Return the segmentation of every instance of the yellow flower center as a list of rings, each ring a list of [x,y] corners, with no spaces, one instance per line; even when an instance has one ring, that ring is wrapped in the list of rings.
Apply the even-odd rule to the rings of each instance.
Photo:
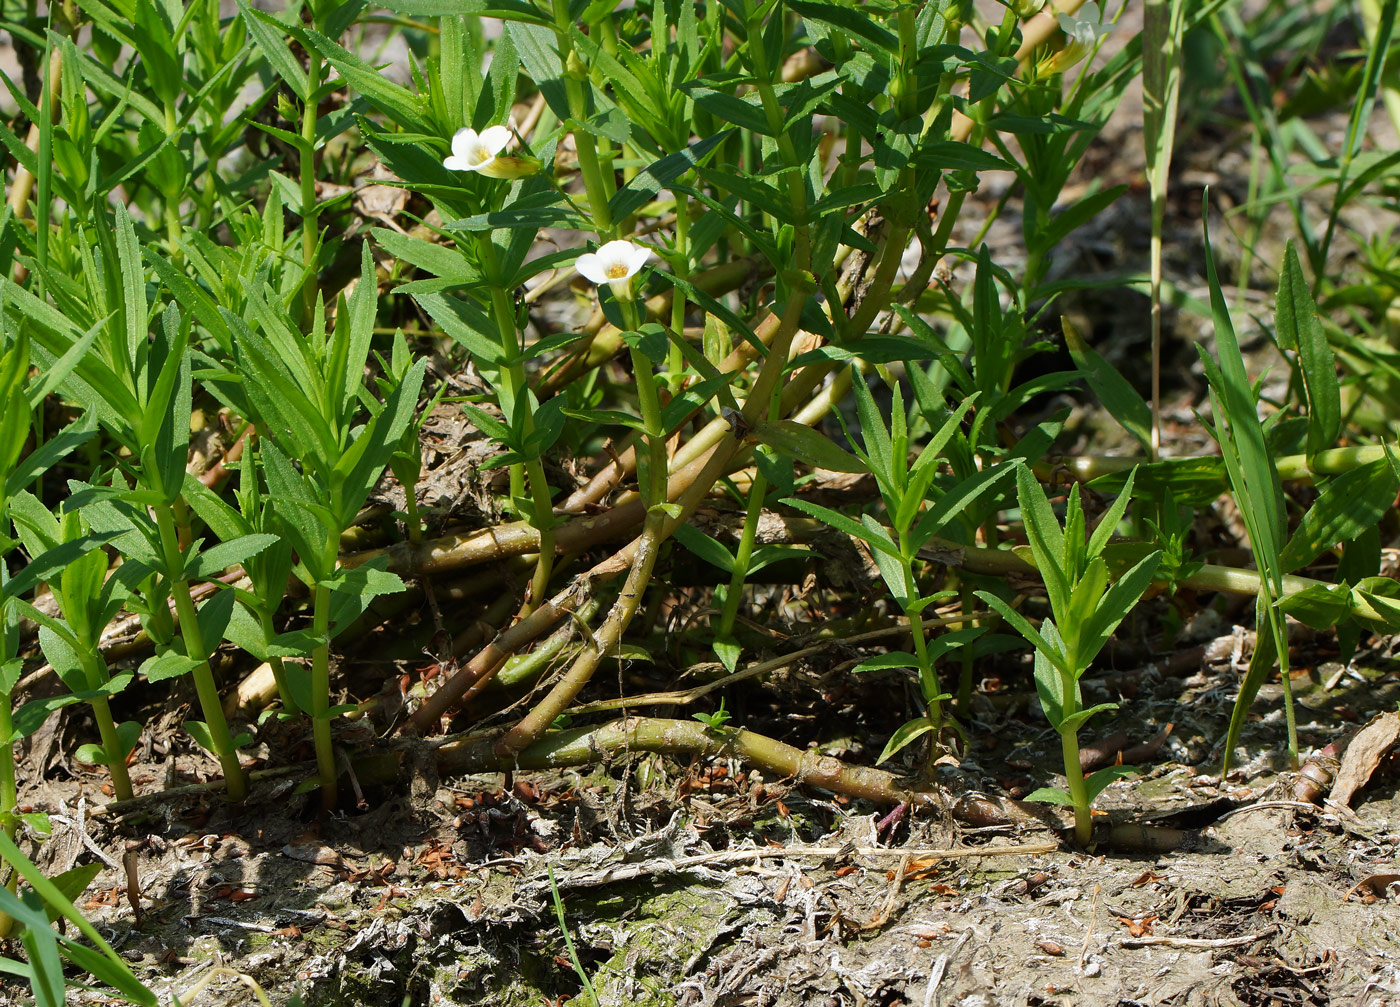
[[[479,145],[470,151],[468,156],[472,163],[478,165],[486,163],[492,160],[494,156],[484,145]]]
[[[626,264],[622,263],[615,263],[607,267],[606,273],[609,279],[625,279],[628,275],[628,268]]]

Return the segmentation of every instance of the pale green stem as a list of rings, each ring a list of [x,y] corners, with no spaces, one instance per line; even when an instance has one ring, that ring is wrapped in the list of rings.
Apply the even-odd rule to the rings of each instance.
[[[273,656],[267,660],[273,675],[283,707],[283,712],[294,716],[302,712],[295,700],[288,684],[286,668],[282,658]],[[258,615],[265,641],[270,642],[277,635],[271,613],[260,609]]]
[[[328,813],[335,808],[338,800],[336,767],[331,735],[329,655],[329,614],[332,592],[327,583],[318,583],[315,588],[313,614],[313,632],[319,642],[312,652],[312,712],[313,739],[321,791],[321,808]],[[322,569],[334,570],[338,562],[339,532],[328,532],[327,539],[323,546]]]
[[[666,432],[662,422],[659,391],[652,361],[636,348],[630,350],[641,416],[648,449],[646,478],[639,481],[639,487],[644,503],[649,508],[667,502],[668,467],[666,449]],[[617,299],[629,330],[636,330],[638,320],[635,304],[629,293],[628,297]]]
[[[315,143],[318,112],[316,94],[321,84],[322,62],[319,52],[313,49],[308,55],[308,91],[303,110],[301,135],[303,146],[301,153],[300,178],[303,237],[303,307],[305,320],[314,317],[317,294],[316,272],[315,267],[317,257],[319,208],[317,204],[315,160]]]
[[[180,631],[185,644],[186,655],[199,661],[191,673],[210,738],[225,776],[228,796],[235,801],[245,800],[247,793],[247,778],[239,762],[222,708],[212,670],[203,655],[207,653],[197,617],[197,612],[187,579],[171,577],[171,594],[175,602]],[[172,574],[182,569],[183,561],[172,508],[167,505],[154,508],[166,569]]]
[[[683,196],[676,196],[676,213],[675,246],[677,254],[675,272],[681,279],[688,279],[690,273],[689,256],[689,227],[688,200]],[[674,342],[668,347],[668,384],[672,397],[680,393],[683,380],[684,360],[678,343]],[[684,323],[686,311],[685,296],[681,288],[676,287],[673,292],[671,326],[675,341],[684,338]]]
[[[573,47],[570,32],[573,23],[569,11],[569,0],[553,0],[553,10],[567,100],[571,117],[581,125],[588,117],[587,96],[584,86],[586,73]],[[576,129],[574,133],[579,165],[595,226],[603,234],[611,238],[618,237],[608,205],[608,188],[598,156],[597,138],[590,133]]]
[[[1086,782],[1081,766],[1079,745],[1076,731],[1071,730],[1061,731],[1063,757],[1068,789],[1074,809],[1076,839],[1082,845],[1086,845],[1092,837],[1092,815],[1088,798]],[[1065,681],[1066,695],[1073,695],[1074,681]],[[1066,715],[1074,712],[1067,703]]]
[[[523,427],[527,438],[534,430],[533,416],[530,410],[523,364],[517,359],[520,352],[519,340],[513,312],[490,238],[487,234],[481,241],[482,259],[491,280],[492,309],[503,352],[511,362],[500,369],[502,389],[511,411],[524,410]],[[531,596],[522,614],[527,614],[545,599],[554,561],[554,516],[547,479],[540,459],[534,458],[510,465],[511,500],[523,498],[527,481],[532,505],[532,513],[523,515],[540,534],[539,561],[532,581]]]
[[[763,511],[763,505],[768,486],[762,472],[755,474],[750,489],[745,522],[736,551],[734,567],[722,611],[720,626],[717,637],[722,640],[730,639],[737,616],[742,590],[748,574],[758,525]]]

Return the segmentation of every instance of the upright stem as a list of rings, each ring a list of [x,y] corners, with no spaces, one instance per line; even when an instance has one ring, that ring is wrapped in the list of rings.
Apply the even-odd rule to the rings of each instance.
[[[587,75],[574,49],[570,35],[573,25],[568,0],[553,0],[553,10],[567,99],[571,116],[578,125],[587,120],[588,108],[587,93],[584,86]],[[596,137],[589,133],[575,128],[574,135],[579,165],[595,226],[608,237],[618,237],[608,204],[609,188],[604,179],[604,169],[600,163]]]
[[[766,479],[761,472],[755,474],[751,485],[745,522],[735,556],[735,563],[722,612],[718,639],[726,640],[731,638],[743,588],[749,568],[757,529],[763,510],[763,505],[768,487]]]
[[[247,795],[247,778],[238,760],[210,665],[188,580],[174,575],[184,566],[172,508],[168,505],[154,508],[167,572],[171,578],[171,594],[174,599],[186,655],[198,662],[192,672],[201,709],[217,757],[225,775],[228,796],[235,801],[243,801]]]
[[[1296,720],[1292,692],[1286,623],[1276,607],[1271,604],[1269,609],[1270,613],[1270,628],[1274,635],[1278,657],[1284,700],[1288,751],[1291,767],[1296,771],[1299,764]]]
[[[676,261],[675,274],[683,279],[688,279],[690,271],[689,260],[689,225],[688,202],[684,196],[677,196],[676,203],[677,216],[675,234]],[[667,366],[669,391],[673,397],[680,393],[683,377],[684,363],[679,344],[674,342],[669,346]],[[685,338],[683,333],[686,308],[685,296],[681,288],[676,287],[673,292],[671,326],[675,339]]]
[[[319,209],[317,205],[315,158],[315,143],[318,112],[316,94],[321,85],[322,61],[318,51],[312,50],[308,55],[308,92],[303,109],[301,136],[303,142],[300,169],[303,239],[303,310],[305,319],[310,320],[314,314],[318,289],[315,266],[317,257]]]
[[[3,834],[12,841],[16,837],[19,819],[15,818],[17,805],[17,791],[13,743],[6,741],[0,754],[0,813],[3,817]],[[0,737],[9,738],[13,731],[12,708],[12,693],[0,694]],[[0,939],[8,937],[13,929],[14,919],[6,913],[0,912]],[[17,890],[19,875],[12,871],[5,885],[12,894]],[[4,631],[0,628],[0,653],[3,653]],[[4,861],[0,858],[0,866],[5,866]]]
[[[1092,836],[1092,819],[1085,778],[1081,767],[1079,747],[1076,730],[1066,730],[1061,732],[1063,755],[1069,793],[1073,804],[1075,820],[1076,838],[1081,845],[1087,844]]]
[[[179,205],[180,193],[164,192],[164,214],[170,257],[177,265],[181,262],[183,254],[180,245],[182,234],[182,225]],[[170,143],[174,144],[174,137],[178,130],[178,122],[174,103],[165,105],[164,114],[164,127]]]
[[[273,675],[283,707],[283,712],[293,717],[302,712],[294,698],[289,685],[284,661],[281,657],[273,656],[267,660]],[[258,616],[265,640],[270,642],[276,635],[272,614],[266,610],[259,610]]]
[[[523,364],[519,362],[520,347],[515,317],[488,233],[480,242],[482,260],[491,283],[490,289],[493,314],[504,354],[509,362],[501,368],[500,377],[503,403],[512,415],[523,409],[522,428],[526,438],[535,430]],[[554,519],[552,502],[546,476],[540,459],[534,456],[523,463],[512,464],[509,471],[512,499],[523,498],[528,480],[532,513],[523,515],[540,534],[539,560],[532,582],[530,599],[521,612],[526,615],[545,599],[554,561]]]
[[[326,583],[318,583],[315,590],[313,613],[313,632],[319,641],[312,654],[312,711],[313,739],[320,782],[322,810],[327,812],[332,811],[337,805],[337,774],[331,735],[329,661],[329,615],[332,591]],[[329,532],[323,548],[322,570],[334,570],[339,556],[339,532]]]
[[[119,800],[129,800],[133,795],[132,787],[125,758],[111,711],[108,698],[104,695],[99,695],[88,701],[94,712],[103,748],[107,756],[107,764],[111,775],[115,798]],[[95,669],[97,676],[90,674],[89,678],[101,676],[100,670]],[[94,659],[99,662],[101,657],[96,657],[94,649]]]

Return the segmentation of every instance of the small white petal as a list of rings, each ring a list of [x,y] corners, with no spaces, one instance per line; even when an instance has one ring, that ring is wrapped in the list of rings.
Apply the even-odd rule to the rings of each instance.
[[[476,130],[469,128],[458,129],[453,136],[451,146],[453,155],[465,161],[471,161],[471,152],[478,146],[479,140]]]
[[[443,164],[446,169],[454,171],[467,170],[472,170],[473,166],[463,158],[453,154],[444,159]]]
[[[495,125],[483,130],[478,138],[478,142],[481,147],[489,151],[493,156],[500,153],[504,149],[511,139],[511,131],[504,125]]]
[[[1076,26],[1076,19],[1070,15],[1060,13],[1057,18],[1060,28],[1066,35],[1073,36]]]
[[[608,282],[609,278],[607,275],[605,266],[599,260],[599,254],[590,252],[582,255],[575,261],[575,268],[584,278],[595,284],[602,284]]]
[[[648,261],[652,254],[651,249],[646,246],[640,245],[631,245],[630,258],[628,265],[628,275],[634,275]]]
[[[630,266],[633,245],[630,241],[619,239],[607,243],[600,247],[598,251],[599,258],[604,261],[606,265],[610,267],[618,265]]]
[[[1102,21],[1098,3],[1091,0],[1081,8],[1079,15],[1079,20],[1097,24]]]

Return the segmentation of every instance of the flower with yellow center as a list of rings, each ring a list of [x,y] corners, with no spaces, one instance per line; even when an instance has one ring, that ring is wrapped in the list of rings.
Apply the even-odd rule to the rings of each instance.
[[[510,129],[502,124],[486,128],[479,134],[471,128],[460,129],[454,134],[451,145],[452,153],[442,162],[447,169],[457,171],[469,171],[495,178],[512,179],[535,173],[540,167],[540,162],[533,158],[501,155],[512,136]]]
[[[576,261],[575,265],[578,272],[592,283],[600,285],[607,283],[617,298],[622,301],[631,297],[631,279],[653,254],[650,249],[627,240],[615,240],[602,245],[597,251],[583,254]]]

